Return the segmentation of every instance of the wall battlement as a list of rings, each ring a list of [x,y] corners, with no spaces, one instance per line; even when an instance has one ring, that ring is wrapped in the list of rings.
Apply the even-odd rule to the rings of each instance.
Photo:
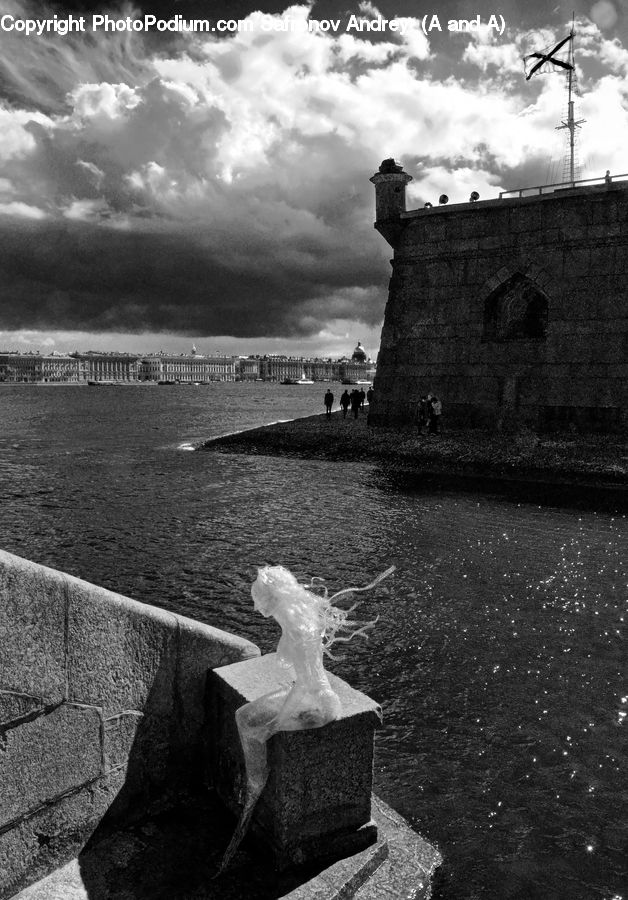
[[[622,430],[628,425],[628,310],[625,287],[628,270],[628,181],[561,190],[538,196],[481,201],[409,211],[400,210],[395,223],[384,220],[385,235],[395,250],[377,371],[375,396],[369,417],[372,424],[406,424],[413,420],[413,403],[428,392],[439,397],[448,420],[473,425],[494,425],[511,415],[539,428],[575,426],[588,430]]]

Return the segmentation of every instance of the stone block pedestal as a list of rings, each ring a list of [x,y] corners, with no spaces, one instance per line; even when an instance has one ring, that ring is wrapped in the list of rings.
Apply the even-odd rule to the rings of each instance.
[[[278,870],[310,862],[336,859],[358,852],[377,840],[377,828],[371,817],[371,803],[374,730],[381,720],[381,710],[375,702],[330,673],[330,684],[342,702],[342,714],[339,719],[321,728],[275,734],[268,743],[269,779],[255,811],[250,831],[272,854]],[[234,714],[240,706],[276,689],[288,680],[287,671],[278,666],[275,653],[209,671],[207,711],[212,736],[209,748],[211,782],[220,798],[235,815],[239,815],[245,797],[246,779],[243,755]]]

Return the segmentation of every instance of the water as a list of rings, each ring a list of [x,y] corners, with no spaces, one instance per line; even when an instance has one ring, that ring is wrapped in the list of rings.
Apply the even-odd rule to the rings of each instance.
[[[261,423],[322,411],[321,387],[229,384],[196,387],[80,387],[4,386],[0,388],[0,495],[3,499],[0,547],[145,601],[186,614],[249,637],[267,652],[278,639],[274,626],[253,613],[248,593],[256,565],[282,562],[301,576],[322,575],[333,589],[364,583],[394,562],[399,571],[362,602],[361,618],[380,618],[368,641],[352,647],[329,668],[382,703],[385,720],[376,742],[375,790],[439,848],[446,859],[433,893],[438,900],[535,900],[628,900],[627,750],[628,683],[624,642],[627,599],[626,522],[624,515],[536,505],[499,497],[413,487],[374,465],[191,453],[182,449],[201,439]]]

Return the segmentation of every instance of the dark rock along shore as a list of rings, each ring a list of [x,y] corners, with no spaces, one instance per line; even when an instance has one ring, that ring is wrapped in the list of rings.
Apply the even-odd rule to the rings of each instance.
[[[405,430],[367,427],[367,415],[362,412],[356,421],[350,413],[345,420],[340,412],[334,412],[330,420],[323,414],[270,425],[210,440],[199,445],[196,449],[216,452],[291,456],[311,459],[385,462],[387,466],[428,474],[525,482],[529,481],[578,486],[595,486],[624,490],[628,487],[628,443],[622,435],[537,434],[525,429],[510,433],[491,433],[479,430],[446,430],[440,435],[420,435],[413,427]]]

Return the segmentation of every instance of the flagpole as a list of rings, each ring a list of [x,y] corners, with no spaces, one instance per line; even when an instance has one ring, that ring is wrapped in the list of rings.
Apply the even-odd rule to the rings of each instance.
[[[575,13],[572,17],[572,27],[570,33],[569,65],[568,74],[568,111],[567,122],[563,122],[560,126],[557,126],[557,130],[561,130],[565,128],[569,129],[569,183],[575,187],[575,136],[576,128],[586,120],[583,119],[575,120],[574,110],[573,89],[573,81],[575,70],[575,57],[574,50],[575,28]]]
[[[586,120],[582,119],[575,120],[575,102],[573,98],[577,91],[574,47],[575,43],[575,10],[572,14],[572,24],[568,36],[559,41],[552,49],[534,52],[524,57],[524,67],[527,81],[537,72],[542,72],[547,64],[552,66],[554,71],[560,68],[568,71],[568,110],[567,121],[562,121],[556,130],[569,129],[569,183],[575,187],[576,167],[576,144],[575,140],[576,130]],[[568,43],[567,62],[555,55],[563,49]],[[562,178],[567,178],[567,161],[564,155]],[[527,65],[530,60],[535,60],[528,72]]]
[[[575,142],[574,137],[575,133],[574,114],[574,102],[572,99],[572,86],[574,58],[574,39],[573,20],[572,24],[569,60],[572,66],[569,70],[568,75],[568,125],[570,136],[570,181],[573,183],[575,179],[574,164],[574,146]]]

